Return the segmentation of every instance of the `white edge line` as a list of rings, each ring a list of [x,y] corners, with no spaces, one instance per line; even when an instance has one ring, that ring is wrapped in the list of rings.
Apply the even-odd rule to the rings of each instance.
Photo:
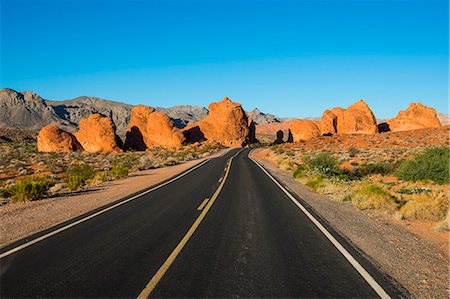
[[[211,158],[202,162],[182,173],[168,181],[163,183],[143,192],[136,195],[130,198],[115,204],[86,217],[69,224],[51,232],[18,246],[0,254],[0,259],[12,254],[16,252],[32,245],[61,232],[79,224],[115,208],[119,206],[129,202],[135,199],[160,188],[175,181],[191,172],[209,162],[213,158]]]
[[[338,250],[350,263],[357,271],[366,281],[381,298],[386,299],[391,298],[386,292],[376,281],[363,267],[329,232],[309,211],[288,192],[271,174],[256,161],[252,158],[249,158],[265,172],[268,177],[272,179],[275,183],[291,200],[318,228],[329,240]]]

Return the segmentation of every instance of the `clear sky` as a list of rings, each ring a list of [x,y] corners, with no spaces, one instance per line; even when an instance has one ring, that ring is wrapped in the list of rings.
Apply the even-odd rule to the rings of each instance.
[[[392,117],[412,101],[420,101],[442,112],[448,112],[449,0],[278,0],[270,1],[258,0],[161,1],[127,0],[1,0],[1,87],[9,87],[20,91],[31,90],[48,99],[67,99],[82,95],[94,96],[136,104],[167,107],[180,104],[203,105],[220,100],[226,95],[235,101],[242,103],[245,109],[259,108],[263,111],[286,117],[319,117],[323,110],[337,106],[345,107],[361,98],[365,99],[379,118]]]

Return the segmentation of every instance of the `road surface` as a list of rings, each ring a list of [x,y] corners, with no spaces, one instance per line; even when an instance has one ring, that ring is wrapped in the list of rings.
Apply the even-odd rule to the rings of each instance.
[[[18,297],[40,297],[125,298],[148,297],[322,297],[397,297],[402,295],[388,278],[314,213],[308,209],[339,244],[333,244],[327,236],[263,170],[248,157],[249,149],[235,149],[196,168],[170,183],[68,228],[58,227],[61,231],[48,236],[54,228],[1,249],[1,298]],[[356,262],[356,268],[339,249],[340,245]],[[40,236],[40,241],[33,244],[26,243]]]

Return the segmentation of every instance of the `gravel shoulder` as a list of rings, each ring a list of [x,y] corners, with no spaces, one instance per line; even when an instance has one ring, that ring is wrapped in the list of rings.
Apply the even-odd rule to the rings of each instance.
[[[378,211],[363,211],[357,209],[349,203],[338,203],[327,197],[311,191],[306,187],[294,180],[290,172],[280,169],[272,161],[266,160],[264,155],[257,149],[251,153],[252,158],[259,162],[273,175],[281,181],[306,202],[341,234],[361,250],[378,266],[407,290],[415,298],[449,298],[449,284],[448,273],[449,267],[449,259],[447,255],[430,243],[407,230],[401,225],[397,225],[385,215]],[[448,254],[448,233],[446,250]]]
[[[23,238],[66,221],[134,193],[164,181],[202,162],[207,159],[223,155],[229,150],[225,149],[205,158],[190,161],[176,165],[167,167],[136,172],[124,179],[108,182],[101,186],[84,189],[76,192],[24,203],[9,204],[0,206],[0,246],[2,247]]]

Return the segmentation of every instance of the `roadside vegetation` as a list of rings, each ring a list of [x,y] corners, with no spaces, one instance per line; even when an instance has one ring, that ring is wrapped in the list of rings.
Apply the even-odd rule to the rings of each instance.
[[[23,142],[17,141],[0,141],[0,204],[5,204],[11,202],[23,202],[40,199],[57,194],[62,194],[104,184],[109,181],[121,179],[140,171],[164,167],[179,164],[184,162],[209,156],[223,148],[219,145],[214,143],[198,143],[171,150],[156,148],[143,152],[129,152],[117,154],[85,153],[76,152],[66,153],[41,153],[37,151],[35,140],[28,140]]]
[[[276,145],[271,147],[272,158],[281,168],[291,171],[294,178],[312,190],[329,197],[336,201],[350,203],[360,210],[378,210],[394,216],[398,219],[442,221],[440,228],[448,231],[448,225],[444,224],[449,206],[449,166],[450,148],[446,146],[429,147],[420,149],[414,148],[401,152],[394,149],[359,149],[353,148],[337,151],[307,150],[291,145]],[[387,150],[391,155],[390,159],[379,159],[379,154],[385,154]]]

